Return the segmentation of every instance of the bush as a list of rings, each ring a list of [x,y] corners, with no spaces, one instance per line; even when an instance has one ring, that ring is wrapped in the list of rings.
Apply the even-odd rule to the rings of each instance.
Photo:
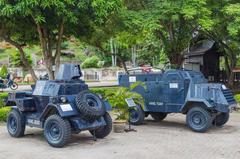
[[[104,98],[107,98],[107,94],[108,94],[115,91],[117,87],[102,87],[100,88],[90,88],[90,91],[94,93],[99,94]]]
[[[84,68],[99,68],[99,64],[98,66],[100,60],[97,56],[93,56],[89,58],[88,58],[82,63],[81,67]]]
[[[5,108],[0,108],[0,121],[4,121],[4,123],[7,119],[7,116],[11,109],[10,107],[3,107]]]
[[[4,99],[7,98],[8,94],[9,93],[0,93],[0,108],[4,107]]]
[[[5,79],[8,73],[7,66],[5,65],[3,65],[0,71],[0,77],[4,79]]]
[[[108,99],[111,106],[112,106],[113,110],[113,111],[117,113],[117,117],[116,120],[127,120],[129,115],[129,108],[125,100],[126,99],[128,98],[132,98],[137,105],[140,105],[144,107],[144,98],[139,94],[132,91],[137,87],[143,87],[145,90],[145,87],[144,83],[140,82],[135,82],[137,83],[133,83],[129,88],[124,87],[120,87],[113,89],[104,91],[104,98]]]
[[[239,102],[240,104],[240,94],[235,95],[234,97],[238,104]]]

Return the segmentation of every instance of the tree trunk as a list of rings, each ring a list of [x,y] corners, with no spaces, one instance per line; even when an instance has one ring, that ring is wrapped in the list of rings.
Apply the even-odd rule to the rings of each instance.
[[[59,26],[59,29],[56,46],[56,50],[54,58],[55,62],[55,78],[56,76],[56,75],[58,72],[60,65],[61,48],[62,38],[63,38],[64,26],[64,22],[63,19]]]
[[[24,66],[28,71],[31,75],[33,79],[34,83],[35,82],[37,81],[37,77],[31,65],[26,58],[25,55],[23,48],[22,49],[21,45],[9,38],[4,37],[3,39],[7,42],[14,46],[18,49],[20,54],[20,58]]]
[[[230,51],[229,50],[230,54],[229,52],[230,56],[229,55],[230,61],[229,59],[230,63],[230,71],[229,69],[230,73],[228,79],[228,84],[231,88],[234,87],[234,75],[235,75],[233,71],[233,70],[236,66],[237,60],[236,54],[234,52]]]
[[[183,55],[178,54],[174,53],[171,53],[168,58],[169,58],[171,66],[172,64],[174,68],[181,68],[182,66],[183,59]]]
[[[126,65],[125,61],[120,57],[119,58],[119,59],[121,63],[122,64],[124,69],[127,75],[128,73],[129,75],[129,72]]]

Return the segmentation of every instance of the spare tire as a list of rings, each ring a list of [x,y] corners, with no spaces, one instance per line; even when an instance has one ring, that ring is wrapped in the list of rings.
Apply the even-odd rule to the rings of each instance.
[[[76,103],[77,107],[82,119],[84,119],[88,121],[92,121],[96,119],[97,119],[105,114],[106,110],[104,105],[102,101],[99,97],[99,96],[95,94],[88,91],[88,90],[86,91],[80,92],[77,96],[75,100],[76,100]]]

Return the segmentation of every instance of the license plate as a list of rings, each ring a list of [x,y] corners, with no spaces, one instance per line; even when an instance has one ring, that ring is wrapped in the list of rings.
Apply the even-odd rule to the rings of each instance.
[[[64,110],[64,112],[67,111],[73,111],[72,106],[69,104],[61,104],[60,106],[63,112]]]

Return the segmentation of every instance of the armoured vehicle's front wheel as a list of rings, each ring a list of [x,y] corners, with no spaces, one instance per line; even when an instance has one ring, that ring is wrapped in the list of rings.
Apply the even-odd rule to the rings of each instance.
[[[134,125],[139,125],[143,123],[145,116],[145,115],[140,105],[136,105],[138,106],[132,108],[128,111],[130,111],[130,123]]]
[[[47,141],[51,146],[56,147],[62,147],[70,140],[71,136],[71,127],[69,121],[67,120],[62,119],[60,116],[56,115],[50,115],[45,122],[44,127],[44,135]]]
[[[206,110],[200,107],[194,107],[190,109],[187,114],[186,120],[188,127],[192,129],[193,131],[200,132],[204,132],[208,130],[212,124],[212,118],[210,113]]]
[[[9,133],[12,137],[22,137],[24,135],[25,127],[25,120],[22,114],[18,111],[13,109],[9,114],[7,120],[7,129]]]
[[[229,113],[219,113],[221,114],[217,115],[213,121],[213,124],[217,126],[221,126],[227,123],[229,119]]]
[[[99,128],[95,130],[91,130],[90,132],[92,135],[96,134],[94,135],[98,138],[103,138],[109,135],[112,130],[112,120],[110,115],[106,112],[105,116],[104,114],[104,119],[106,123],[106,125]]]
[[[157,121],[161,121],[165,119],[167,117],[167,113],[155,112],[157,113],[151,113],[151,117],[155,120]]]

